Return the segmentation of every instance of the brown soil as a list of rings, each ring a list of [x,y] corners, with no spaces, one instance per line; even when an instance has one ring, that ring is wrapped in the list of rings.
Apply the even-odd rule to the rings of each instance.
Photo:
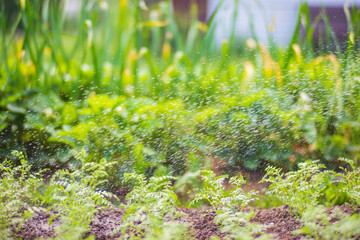
[[[295,218],[290,214],[289,208],[285,205],[275,208],[270,209],[266,209],[256,210],[256,215],[253,221],[259,223],[270,226],[265,232],[277,235],[279,237],[276,239],[285,239],[287,240],[298,239],[302,238],[298,235],[296,236],[292,234],[292,230],[293,231],[301,227],[301,223]]]
[[[47,210],[43,210],[40,208],[38,209],[43,211],[35,211],[31,219],[24,224],[18,232],[17,237],[22,239],[25,240],[35,239],[40,237],[43,238],[49,238],[55,235],[54,229],[60,225],[61,224],[59,218],[53,220],[51,226],[49,225],[49,221],[50,217],[55,213],[49,213],[45,211]]]
[[[290,209],[284,205],[283,206],[269,209],[255,209],[255,216],[251,221],[269,226],[265,232],[273,234],[277,237],[273,239],[283,239],[290,240],[302,238],[299,235],[295,236],[290,232],[301,227],[300,222],[290,214]],[[201,240],[209,239],[213,236],[218,236],[221,240],[226,235],[220,231],[220,226],[214,224],[213,220],[216,215],[209,207],[206,211],[195,209],[180,208],[179,210],[187,214],[188,218],[181,219],[181,221],[189,222],[192,229],[191,233],[193,238]],[[97,213],[92,222],[90,231],[85,235],[88,236],[93,235],[98,239],[115,239],[119,237],[120,233],[113,235],[111,234],[121,226],[121,221],[124,211],[120,209],[110,209],[108,210],[103,210]],[[52,225],[50,227],[48,221],[50,214],[44,211],[34,213],[33,218],[24,224],[24,225],[17,234],[18,238],[28,239],[43,238],[48,238],[54,235],[54,228],[60,225],[60,220],[54,220]],[[350,214],[354,212],[349,207],[345,206],[336,207],[336,209]],[[336,210],[334,208],[329,208],[329,213]]]

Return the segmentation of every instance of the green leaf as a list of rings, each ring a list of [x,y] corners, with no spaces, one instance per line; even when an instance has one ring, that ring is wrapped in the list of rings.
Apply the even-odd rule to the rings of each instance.
[[[257,169],[259,165],[259,161],[257,160],[245,160],[244,163],[245,168],[249,170],[255,170]]]
[[[66,103],[63,108],[62,111],[62,116],[63,124],[70,124],[74,123],[77,119],[78,118],[77,113],[77,107],[69,103]]]
[[[19,114],[26,114],[26,109],[13,103],[10,103],[6,105],[7,109],[11,112]]]
[[[1,132],[9,125],[7,123],[0,123],[0,132]]]
[[[315,143],[317,140],[317,130],[314,123],[312,122],[306,122],[303,127],[304,131],[304,135],[308,143]]]

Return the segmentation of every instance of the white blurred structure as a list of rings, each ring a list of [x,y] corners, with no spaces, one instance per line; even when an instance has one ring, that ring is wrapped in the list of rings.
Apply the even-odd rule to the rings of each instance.
[[[235,35],[244,38],[252,36],[250,27],[252,22],[255,36],[256,35],[258,40],[264,44],[268,44],[269,32],[277,44],[285,46],[289,43],[296,25],[298,10],[302,0],[223,0],[223,4],[216,17],[217,26],[216,30],[216,39],[217,45],[220,45],[223,39],[228,39],[232,31],[235,6],[236,6],[235,2],[238,1],[238,15],[236,21],[236,26]],[[352,5],[360,6],[360,0],[307,0],[309,7],[321,8],[321,6],[342,9],[345,3]],[[208,0],[208,19],[216,8],[220,1],[221,0]]]
[[[81,6],[81,0],[65,0],[65,2],[64,9],[68,16],[69,17],[74,17],[79,13]]]

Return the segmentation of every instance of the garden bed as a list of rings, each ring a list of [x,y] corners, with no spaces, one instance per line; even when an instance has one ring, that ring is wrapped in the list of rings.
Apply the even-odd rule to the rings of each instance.
[[[286,205],[269,209],[254,209],[255,215],[251,222],[267,225],[266,233],[274,234],[274,239],[301,239],[302,235],[296,235],[292,234],[293,231],[301,228],[301,222],[291,214],[289,207]],[[179,221],[189,222],[191,230],[189,238],[204,240],[216,236],[222,239],[227,235],[220,231],[220,226],[213,222],[216,213],[209,208],[206,211],[198,209],[181,208],[177,210],[186,213],[188,217],[182,217]],[[113,234],[121,225],[121,221],[124,211],[118,208],[104,210],[97,212],[90,225],[91,229],[85,236],[93,235],[98,239],[116,239],[120,237],[121,233]],[[55,220],[51,226],[47,223],[52,215],[44,210],[36,212],[31,219],[24,224],[17,234],[18,238],[26,239],[47,238],[55,236],[54,228],[60,225],[60,220]],[[353,215],[354,211],[348,204],[328,208],[328,213],[330,214],[337,211]],[[336,222],[336,219],[331,220]],[[359,209],[355,211],[360,212]]]
[[[0,165],[0,169],[4,172],[0,183],[0,237],[22,239],[52,238],[59,239],[83,239],[91,236],[97,239],[178,239],[246,239],[310,239],[359,239],[360,235],[360,203],[359,197],[360,172],[351,160],[342,160],[349,165],[341,174],[327,169],[317,161],[307,161],[298,165],[300,169],[283,174],[280,169],[269,166],[260,183],[270,183],[264,195],[252,190],[244,190],[245,181],[242,175],[231,177],[225,175],[217,176],[212,170],[202,170],[194,174],[201,185],[197,189],[181,191],[191,199],[180,199],[173,189],[181,190],[177,184],[182,180],[171,176],[152,177],[148,179],[143,175],[134,173],[125,173],[124,184],[131,186],[131,190],[117,192],[120,197],[96,187],[106,175],[105,169],[110,165],[103,161],[97,164],[83,164],[81,170],[72,172],[65,170],[58,170],[46,183],[41,176],[42,172],[34,173],[30,171],[31,167],[22,153],[14,152],[21,162],[21,166],[13,167],[10,161]]]

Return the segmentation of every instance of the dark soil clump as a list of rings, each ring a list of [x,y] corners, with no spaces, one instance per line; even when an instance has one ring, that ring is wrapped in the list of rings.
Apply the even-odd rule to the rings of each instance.
[[[204,210],[206,211],[202,211],[198,209],[185,209],[187,208],[181,209],[181,210],[189,216],[186,220],[186,221],[191,223],[192,229],[191,234],[193,238],[200,240],[205,240],[209,239],[213,236],[217,236],[221,238],[222,238],[226,235],[225,234],[220,232],[220,226],[215,224],[213,221],[216,215],[217,214],[209,209]]]
[[[289,240],[296,239],[300,239],[299,235],[297,236],[293,235],[291,232],[301,227],[301,223],[295,218],[291,215],[290,210],[287,205],[283,205],[283,206],[270,209],[255,210],[256,216],[252,221],[263,224],[269,226],[265,232],[275,234],[278,236],[278,239],[284,239]]]
[[[61,222],[60,222],[59,218],[57,218],[52,221],[52,225],[49,225],[49,220],[52,216],[52,215],[57,213],[52,212],[52,213],[47,212],[43,209],[39,208],[39,211],[35,211],[32,216],[31,220],[27,221],[17,232],[16,237],[20,239],[27,240],[35,239],[40,237],[43,238],[47,238],[52,237],[56,234],[55,233],[54,229],[59,226],[60,226]]]
[[[115,239],[120,237],[120,229],[122,217],[124,213],[125,212],[121,209],[111,209],[107,210],[104,210],[96,213],[96,214],[93,220],[90,225],[91,229],[87,235],[86,236],[86,237],[92,235],[96,236],[96,239],[102,240],[111,239]]]

